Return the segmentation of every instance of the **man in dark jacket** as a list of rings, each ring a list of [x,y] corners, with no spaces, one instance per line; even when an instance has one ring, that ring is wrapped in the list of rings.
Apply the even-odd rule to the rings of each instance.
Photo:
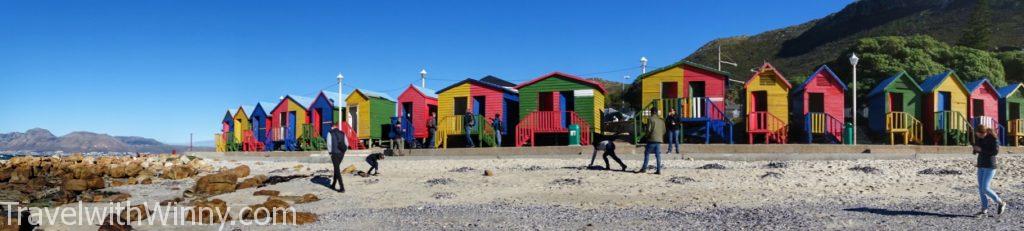
[[[341,171],[340,166],[348,147],[346,136],[344,132],[339,129],[338,124],[334,124],[329,132],[330,136],[330,148],[329,152],[333,167],[333,179],[331,185],[331,189],[339,192],[343,192],[345,191],[343,182],[341,176]],[[336,190],[335,185],[341,186]]]
[[[471,134],[472,129],[476,126],[476,121],[475,123],[474,115],[470,112],[468,111],[463,115],[464,131],[467,144],[467,147],[471,148],[475,147],[475,145],[473,140]]]
[[[668,145],[667,149],[666,154],[671,153],[674,149],[677,155],[680,153],[679,147],[680,139],[680,119],[674,109],[670,109],[667,117],[665,122],[667,127],[668,137]]]
[[[640,170],[636,173],[645,173],[647,168],[650,154],[654,154],[656,159],[656,170],[655,174],[660,174],[661,165],[660,160],[660,145],[663,141],[666,132],[665,123],[659,114],[657,108],[652,108],[648,117],[648,122],[645,130],[647,134],[646,143],[644,154],[644,160]]]
[[[502,122],[500,113],[496,113],[492,122],[491,127],[492,125],[494,132],[495,130],[495,140],[496,142],[495,147],[501,147],[502,145]]]

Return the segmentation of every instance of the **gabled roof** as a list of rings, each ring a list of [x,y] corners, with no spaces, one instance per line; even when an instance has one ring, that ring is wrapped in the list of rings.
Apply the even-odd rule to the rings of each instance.
[[[947,70],[947,71],[934,75],[927,77],[920,85],[923,91],[928,92],[933,92],[941,84],[943,80],[955,74],[953,70]],[[958,78],[954,78],[955,82],[961,86],[966,91],[966,87]]]
[[[316,103],[316,101],[322,98],[319,96],[323,95],[328,101],[329,99],[328,104],[332,106],[333,107],[337,107],[337,102],[339,102],[338,97],[338,93],[329,91],[320,91],[314,99],[309,105],[305,105],[308,107],[312,107],[312,105]]]
[[[1013,83],[1008,85],[1001,88],[997,89],[997,91],[999,94],[1000,98],[1005,98],[1014,93],[1017,92],[1018,89],[1023,88],[1024,88],[1024,84],[1018,83]]]
[[[684,59],[685,60],[680,60],[672,64],[652,70],[645,73],[639,76],[636,80],[639,80],[658,73],[663,72],[670,69],[675,67],[684,65],[693,67],[714,73],[726,76],[727,79],[731,74],[727,72],[722,71],[706,66],[692,62],[688,61]]]
[[[484,82],[503,87],[515,87],[516,85],[515,83],[509,82],[505,80],[491,75],[488,75],[480,79],[480,81]]]
[[[522,89],[522,88],[536,83],[545,79],[554,77],[558,78],[562,78],[568,80],[591,86],[598,89],[601,93],[606,94],[607,92],[602,84],[594,81],[587,80],[583,78],[576,76],[556,71],[534,79],[516,86],[516,89]]]
[[[513,94],[518,94],[517,90],[510,87],[504,87],[490,83],[470,78],[466,78],[468,79],[463,80],[435,92],[440,93],[451,89],[465,83],[469,83],[474,84],[492,89],[502,91]]]
[[[357,89],[351,93],[349,94],[352,95],[356,93],[354,92],[358,92],[363,95],[367,97],[373,98],[377,98],[387,100],[392,102],[396,102],[396,100],[387,94],[385,93],[378,92],[361,89]]]
[[[235,109],[228,109],[225,114],[225,115],[222,119],[222,121],[233,121],[233,117],[235,113],[234,112]]]
[[[982,78],[982,79],[967,83],[965,86],[968,90],[968,91],[973,93],[975,91],[979,88],[984,85],[988,85],[992,90],[998,89],[988,81],[987,78]]]
[[[249,113],[250,118],[254,115],[257,110],[257,109],[262,110],[264,115],[268,114],[266,108],[269,106],[273,106],[274,104],[266,102],[262,102],[262,101],[257,103],[252,112]]]
[[[818,73],[824,72],[829,75],[841,86],[844,91],[848,90],[847,86],[842,81],[827,65],[823,65],[813,73],[800,85],[792,92],[798,92],[803,91],[807,84],[808,84],[812,81],[814,77],[818,75]]]
[[[251,105],[243,105],[241,106],[240,107],[242,112],[244,112],[247,118],[253,112],[255,107]],[[236,113],[237,115],[237,112]]]
[[[309,108],[315,100],[315,98],[312,98],[303,96],[293,95],[288,95],[293,99],[302,107],[305,108]]]
[[[920,86],[914,80],[909,74],[904,71],[902,71],[894,75],[885,79],[878,84],[875,88],[871,90],[867,97],[871,97],[875,95],[886,91],[884,90],[889,87],[893,83],[900,79],[905,79],[909,81],[913,87],[915,89],[919,92],[923,92]]]
[[[298,96],[290,95],[284,95],[286,96],[281,96],[281,100],[273,107],[271,109],[271,113],[267,114],[272,114],[274,110],[281,106],[286,100],[289,100],[296,103],[297,104],[304,109],[305,111],[307,107],[300,101],[295,98]]]
[[[769,70],[773,72],[778,79],[779,80],[783,83],[784,83],[787,88],[788,89],[792,89],[792,86],[786,78],[775,68],[769,63],[768,62],[764,62],[764,64],[749,78],[748,79],[746,83],[744,83],[745,87],[747,87],[751,81],[762,73]]]
[[[420,94],[426,97],[435,99],[438,98],[438,97],[435,90],[430,89],[421,87],[411,84],[410,83],[410,88],[414,89],[416,91]]]

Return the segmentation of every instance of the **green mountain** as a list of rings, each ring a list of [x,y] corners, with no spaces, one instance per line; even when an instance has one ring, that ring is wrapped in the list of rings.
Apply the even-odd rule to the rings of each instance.
[[[850,4],[840,11],[816,20],[751,36],[739,36],[717,39],[707,43],[685,59],[708,65],[716,64],[717,48],[721,46],[724,60],[738,63],[737,67],[724,65],[723,69],[732,73],[737,80],[746,80],[752,74],[750,70],[759,66],[765,61],[770,62],[792,81],[799,83],[822,64],[828,64],[845,77],[849,64],[845,61],[850,49],[859,39],[884,36],[928,35],[943,43],[956,44],[970,26],[970,18],[979,0],[861,0]],[[991,21],[990,50],[1020,50],[1024,45],[1024,0],[989,0]],[[1024,76],[1015,76],[1007,69],[1007,81],[1024,81]]]

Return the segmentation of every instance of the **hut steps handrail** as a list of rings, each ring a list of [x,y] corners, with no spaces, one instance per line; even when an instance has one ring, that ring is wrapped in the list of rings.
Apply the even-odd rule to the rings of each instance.
[[[569,124],[575,124],[580,126],[580,136],[582,145],[589,145],[590,141],[590,135],[591,131],[589,123],[583,119],[574,111],[535,111],[523,118],[516,127],[516,146],[523,146],[529,141],[532,147],[536,143],[535,138],[535,133],[552,132],[569,132],[568,128],[563,125],[562,116],[566,115],[569,120]]]
[[[905,112],[890,112],[886,114],[886,126],[887,132],[891,135],[895,132],[905,133],[905,138],[908,142],[921,143],[923,136],[923,126],[920,120],[916,119],[915,117]]]
[[[830,114],[819,112],[811,112],[805,114],[806,129],[808,134],[808,138],[811,139],[810,135],[817,134],[831,135],[837,142],[842,143],[842,132],[844,124],[844,121],[838,119]]]
[[[765,142],[767,143],[773,141],[780,143],[785,143],[788,136],[788,123],[780,119],[769,112],[752,112],[747,114],[747,124],[748,132],[752,132],[763,133],[767,135]]]
[[[435,148],[447,148],[449,135],[456,135],[464,133],[464,125],[463,121],[464,115],[450,115],[442,117],[439,121],[435,137]],[[475,126],[470,131],[471,135],[475,134],[479,136],[482,134],[485,136],[493,136],[494,134],[493,129],[489,129],[492,120],[480,115],[474,115]]]

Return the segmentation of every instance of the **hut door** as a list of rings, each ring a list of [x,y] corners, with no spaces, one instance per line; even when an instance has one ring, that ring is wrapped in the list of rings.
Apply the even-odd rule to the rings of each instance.
[[[753,103],[753,110],[756,112],[766,112],[768,111],[767,92],[765,91],[754,91],[753,93],[752,91]]]
[[[987,116],[985,114],[984,101],[981,99],[972,99],[972,107],[973,117]]]
[[[428,105],[428,116],[432,116],[436,115],[437,111],[438,110],[436,105]]]
[[[1009,109],[1008,116],[1009,120],[1013,120],[1020,119],[1020,115],[1021,113],[1020,108],[1020,104],[1018,103],[1013,102],[1009,103]]]
[[[679,98],[678,93],[678,83],[676,82],[662,82],[661,95],[663,100],[664,99],[668,99]]]
[[[484,96],[474,96],[473,99],[473,110],[474,114],[486,116],[487,113],[486,108],[487,103],[486,102],[486,97]]]
[[[351,117],[351,125],[353,129],[353,130],[356,134],[357,137],[359,133],[359,115],[359,111],[357,106],[353,106],[348,108],[348,113]]]
[[[412,117],[414,112],[413,107],[413,103],[411,102],[403,102],[402,105],[402,114],[399,116],[402,116],[406,118]]]
[[[311,121],[313,126],[313,131],[309,132],[314,132],[314,131],[319,132],[321,137],[326,137],[326,131],[321,129],[322,125],[322,114],[321,110],[320,110],[315,109],[311,111],[313,112]]]
[[[570,115],[571,111],[575,111],[574,98],[574,91],[563,91],[559,92],[560,102],[560,109],[563,113],[561,119],[563,126],[567,128],[571,122]]]
[[[938,98],[936,104],[936,111],[938,112],[951,110],[951,98],[950,100],[951,94],[948,92],[940,92],[937,95]]]
[[[902,112],[904,111],[904,107],[903,94],[901,93],[897,93],[893,92],[895,93],[889,93],[889,106],[890,112]]]
[[[296,135],[296,132],[297,128],[295,127],[297,122],[296,113],[293,111],[289,112],[288,113],[288,128],[286,137],[290,139],[295,139]]]
[[[808,106],[808,112],[813,113],[823,113],[825,108],[824,101],[824,94],[822,93],[809,93]]]
[[[553,96],[554,98],[553,92],[541,92],[538,96],[538,101],[539,99],[538,106],[539,104],[538,109],[540,111],[554,111]]]

